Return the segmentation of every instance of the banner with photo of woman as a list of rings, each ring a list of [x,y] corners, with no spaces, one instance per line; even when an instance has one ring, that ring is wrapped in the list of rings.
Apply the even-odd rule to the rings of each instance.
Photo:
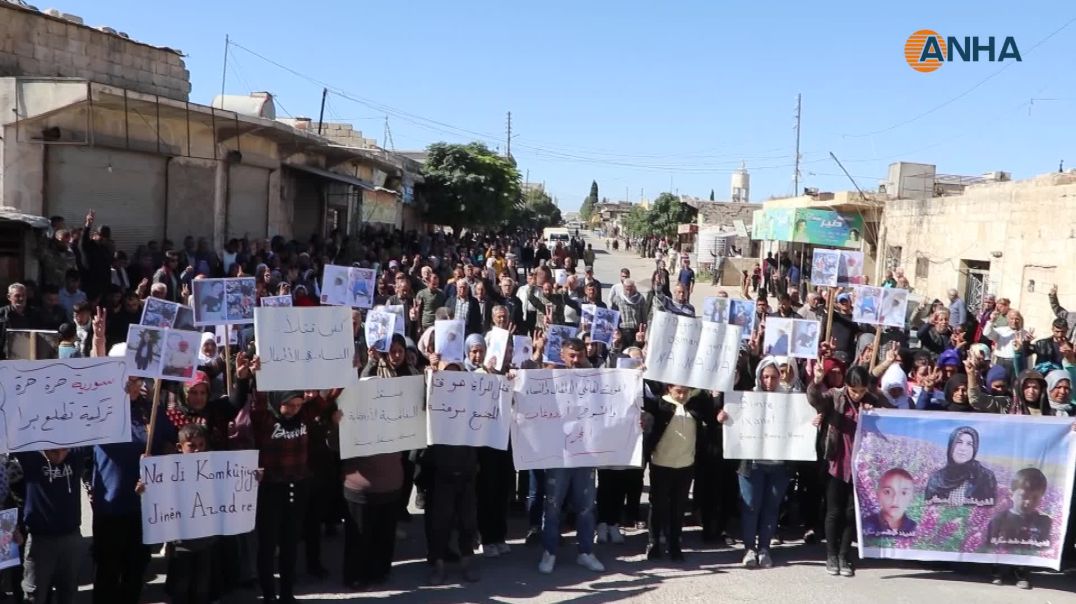
[[[860,552],[862,557],[1008,564],[1059,569],[1063,541],[1068,521],[1076,460],[1076,439],[1071,418],[906,411],[872,411],[860,415],[852,462]]]

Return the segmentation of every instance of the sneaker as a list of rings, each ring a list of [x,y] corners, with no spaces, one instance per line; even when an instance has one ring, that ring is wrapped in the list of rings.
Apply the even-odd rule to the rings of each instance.
[[[608,534],[610,542],[614,544],[623,544],[625,541],[625,537],[618,525],[613,525],[608,528]]]
[[[495,544],[495,545],[498,550],[500,555],[504,555],[509,554],[511,550],[510,546],[506,543],[502,542],[503,543]]]
[[[843,558],[839,558],[839,574],[844,577],[855,577],[855,570],[853,564],[849,561]]]
[[[726,534],[724,537],[724,541],[727,547],[731,548],[735,547],[737,542],[734,536]]]
[[[583,554],[579,554],[577,558],[577,564],[594,572],[601,572],[605,571],[605,568],[599,560],[591,553],[587,553]]]
[[[548,552],[543,552],[543,554],[538,569],[541,574],[551,574],[554,568],[556,560],[556,556]]]
[[[805,533],[803,538],[804,544],[813,544],[818,543],[819,539],[817,535],[813,529],[808,529]]]
[[[482,544],[482,553],[485,558],[495,558],[499,557],[500,553],[499,548],[496,544]]]
[[[836,556],[827,556],[825,568],[827,573],[831,575],[836,576],[840,574],[840,562]]]
[[[751,549],[747,549],[745,553],[742,563],[743,567],[750,569],[757,568],[759,561],[757,553]]]
[[[595,543],[606,543],[608,539],[609,533],[609,526],[605,523],[599,523],[596,528],[595,533]]]
[[[773,562],[772,558],[768,549],[760,550],[758,557],[758,564],[760,568],[767,569],[773,567]]]
[[[1013,573],[1016,580],[1015,585],[1020,589],[1029,590],[1032,588],[1028,571],[1022,567],[1017,567]]]
[[[994,567],[992,571],[992,576],[991,581],[992,585],[1000,586],[1004,585],[1004,575],[1002,570],[998,567]]]
[[[783,545],[784,543],[783,539],[779,536],[775,536],[771,538],[770,543],[771,547]]]

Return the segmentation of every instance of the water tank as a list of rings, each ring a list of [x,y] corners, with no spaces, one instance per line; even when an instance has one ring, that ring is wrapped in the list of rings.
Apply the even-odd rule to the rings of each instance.
[[[267,92],[254,92],[247,96],[232,95],[214,96],[211,106],[217,108],[235,112],[241,114],[273,120],[276,120],[275,106],[272,95]]]
[[[749,200],[750,176],[745,167],[741,167],[731,175],[731,200],[734,202],[747,203]]]

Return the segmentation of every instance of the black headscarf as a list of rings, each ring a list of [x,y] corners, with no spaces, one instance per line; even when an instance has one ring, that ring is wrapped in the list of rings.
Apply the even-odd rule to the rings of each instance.
[[[281,419],[280,405],[294,398],[304,398],[305,394],[303,391],[294,390],[292,391],[272,391],[267,393],[268,410],[276,419]]]
[[[952,431],[948,441],[946,465],[931,474],[926,487],[924,497],[928,504],[933,499],[947,500],[952,491],[967,483],[964,492],[964,498],[977,500],[979,505],[993,505],[996,497],[997,487],[996,477],[993,472],[984,466],[976,459],[980,445],[979,434],[973,427],[963,426]],[[973,458],[965,463],[957,463],[953,458],[953,450],[958,438],[965,433],[972,438]]]
[[[967,392],[968,380],[966,374],[958,374],[953,375],[946,383],[944,392],[947,405],[946,411],[972,411],[970,404],[970,400]],[[953,394],[959,386],[965,387],[965,401],[962,403],[956,403],[953,398]],[[976,443],[978,442],[978,438],[976,434]],[[950,441],[950,450],[952,443]]]

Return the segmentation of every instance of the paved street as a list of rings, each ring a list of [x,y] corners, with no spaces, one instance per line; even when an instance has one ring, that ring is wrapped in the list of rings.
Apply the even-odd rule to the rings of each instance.
[[[393,575],[383,592],[341,593],[338,574],[343,535],[327,537],[323,545],[325,563],[334,575],[326,581],[303,581],[298,588],[302,601],[354,600],[375,597],[387,602],[431,604],[469,602],[548,603],[572,600],[597,604],[608,602],[670,602],[683,601],[832,603],[895,603],[972,602],[976,604],[1076,603],[1076,576],[1042,572],[1033,575],[1035,589],[1029,592],[990,585],[988,568],[974,565],[964,572],[955,572],[912,562],[867,561],[861,564],[855,579],[828,576],[823,570],[824,546],[794,541],[774,549],[775,569],[746,571],[739,566],[742,549],[703,547],[697,527],[688,527],[683,538],[688,560],[682,564],[646,561],[644,554],[646,533],[633,531],[624,545],[597,545],[594,551],[607,567],[607,573],[594,574],[575,565],[571,536],[561,548],[556,571],[547,577],[536,572],[540,548],[521,544],[526,524],[521,512],[513,512],[510,529],[512,553],[497,559],[479,561],[483,579],[477,584],[452,583],[438,587],[425,587],[427,574],[421,512],[415,508],[412,522],[401,525],[408,535],[399,541]],[[640,288],[647,291],[653,263],[633,253],[605,253],[603,240],[593,240],[598,253],[596,277],[608,286],[617,279],[620,267],[629,267],[639,278]],[[152,569],[160,573],[145,594],[150,601],[162,601],[163,561],[156,557]],[[241,590],[230,595],[225,602],[233,603],[258,601],[256,590]],[[714,288],[703,284],[691,300],[697,304]],[[450,572],[449,581],[461,581],[459,574]],[[83,526],[88,528],[90,518],[87,510]]]

